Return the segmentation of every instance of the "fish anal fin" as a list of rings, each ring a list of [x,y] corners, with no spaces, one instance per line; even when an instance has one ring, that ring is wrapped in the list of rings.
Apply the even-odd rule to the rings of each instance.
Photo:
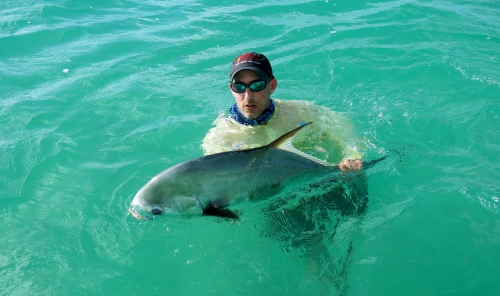
[[[218,206],[212,202],[211,201],[203,210],[202,216],[215,216],[223,218],[232,219],[239,219],[239,216],[235,213],[227,208]]]

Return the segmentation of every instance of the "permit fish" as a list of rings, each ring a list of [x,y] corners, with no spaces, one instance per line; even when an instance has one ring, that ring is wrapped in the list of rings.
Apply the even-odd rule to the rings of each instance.
[[[249,200],[257,200],[269,197],[279,192],[281,187],[287,180],[305,173],[328,171],[339,171],[338,167],[301,151],[292,146],[292,139],[301,130],[311,123],[311,121],[285,134],[267,145],[250,149],[225,152],[204,156],[183,162],[167,169],[155,176],[137,192],[132,201],[129,211],[136,219],[151,220],[149,213],[154,215],[169,214],[179,214],[184,217],[196,215],[206,215],[237,219],[238,215],[226,207],[233,204]]]

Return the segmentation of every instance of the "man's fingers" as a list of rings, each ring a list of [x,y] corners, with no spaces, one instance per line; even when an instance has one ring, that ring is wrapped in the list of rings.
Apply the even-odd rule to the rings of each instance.
[[[361,170],[363,167],[362,161],[359,159],[348,159],[341,161],[338,165],[339,169],[343,171],[352,171]]]

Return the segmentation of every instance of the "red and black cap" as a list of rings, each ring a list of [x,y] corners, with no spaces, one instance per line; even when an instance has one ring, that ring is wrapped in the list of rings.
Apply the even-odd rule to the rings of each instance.
[[[231,65],[230,81],[233,81],[234,76],[240,71],[245,69],[253,71],[259,78],[263,80],[267,80],[273,76],[272,69],[271,65],[267,57],[262,54],[254,52],[248,52],[250,53],[245,53],[235,58]]]

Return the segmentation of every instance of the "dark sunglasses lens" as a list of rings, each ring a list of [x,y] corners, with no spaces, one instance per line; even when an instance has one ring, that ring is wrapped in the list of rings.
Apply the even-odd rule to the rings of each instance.
[[[263,90],[266,86],[267,82],[265,81],[257,81],[250,84],[249,87],[253,92],[257,92]]]
[[[232,83],[231,86],[232,91],[236,92],[237,93],[241,93],[245,92],[246,86],[242,84],[234,83]]]

